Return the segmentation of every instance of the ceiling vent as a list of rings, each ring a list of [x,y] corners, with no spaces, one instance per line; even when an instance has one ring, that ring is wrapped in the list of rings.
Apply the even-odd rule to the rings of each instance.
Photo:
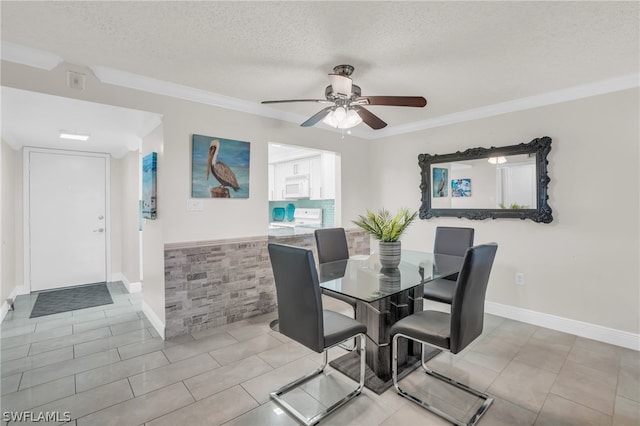
[[[85,74],[72,71],[67,71],[67,84],[69,88],[80,90],[85,90]]]

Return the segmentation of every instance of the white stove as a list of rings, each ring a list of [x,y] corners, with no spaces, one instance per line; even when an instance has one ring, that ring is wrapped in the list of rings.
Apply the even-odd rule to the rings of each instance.
[[[283,227],[288,228],[301,227],[320,228],[322,225],[322,209],[318,208],[297,208],[294,212],[294,220],[290,222],[285,221],[270,222],[271,227]]]
[[[323,211],[319,208],[300,208],[295,210],[294,215],[294,222],[296,226],[305,226],[318,227],[322,226],[322,215]]]

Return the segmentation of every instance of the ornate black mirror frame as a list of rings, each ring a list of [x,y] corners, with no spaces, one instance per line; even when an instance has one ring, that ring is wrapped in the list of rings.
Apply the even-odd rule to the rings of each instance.
[[[528,143],[522,143],[510,146],[485,148],[480,147],[468,149],[462,152],[440,155],[420,154],[418,157],[421,170],[421,182],[420,187],[422,195],[419,217],[424,220],[434,217],[462,217],[475,220],[505,218],[531,219],[536,222],[549,223],[553,221],[552,210],[548,204],[548,185],[550,181],[547,169],[548,162],[547,157],[551,149],[551,138],[546,136],[537,138]],[[537,205],[535,209],[482,209],[432,208],[431,197],[431,180],[432,176],[431,169],[433,164],[480,159],[494,157],[523,154],[536,153],[536,197]]]

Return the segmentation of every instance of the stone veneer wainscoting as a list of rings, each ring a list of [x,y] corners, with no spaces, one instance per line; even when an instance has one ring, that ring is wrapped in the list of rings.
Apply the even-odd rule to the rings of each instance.
[[[267,248],[268,241],[308,248],[312,249],[317,260],[315,240],[313,233],[304,235],[261,237],[236,240],[207,241],[187,243],[165,244],[165,307],[166,325],[165,334],[167,338],[215,327],[276,310],[276,293]],[[370,240],[368,235],[359,229],[346,230],[350,254],[370,254]]]

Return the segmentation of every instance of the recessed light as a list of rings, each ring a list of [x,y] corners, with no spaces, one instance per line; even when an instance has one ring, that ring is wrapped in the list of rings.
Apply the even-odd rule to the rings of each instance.
[[[86,141],[88,140],[90,136],[89,134],[85,134],[73,132],[64,131],[60,131],[59,137],[62,139],[77,140],[82,141]]]

